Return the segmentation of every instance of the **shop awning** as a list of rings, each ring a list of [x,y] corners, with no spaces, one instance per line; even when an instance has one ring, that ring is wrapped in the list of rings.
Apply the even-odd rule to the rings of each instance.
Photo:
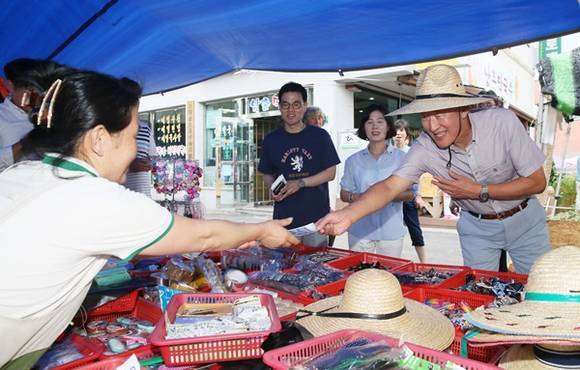
[[[405,64],[446,58],[500,48],[579,31],[580,27],[580,8],[576,0],[389,0],[291,0],[234,1],[230,0],[62,0],[54,1],[32,0],[3,0],[0,12],[0,65],[16,57],[53,58],[61,62],[117,75],[124,75],[140,80],[148,94],[163,91],[197,82],[238,69],[252,69],[286,71],[332,71],[371,68]]]

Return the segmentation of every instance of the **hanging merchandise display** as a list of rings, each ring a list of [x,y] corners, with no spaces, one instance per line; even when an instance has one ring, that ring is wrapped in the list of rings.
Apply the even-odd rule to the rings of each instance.
[[[580,48],[577,48],[568,53],[558,54],[553,54],[542,60],[538,63],[537,67],[540,74],[539,78],[542,88],[542,93],[552,96],[551,105],[569,117],[573,115],[580,115],[580,82],[577,77],[580,72]]]
[[[171,159],[153,158],[152,163],[153,186],[155,190],[164,197],[163,203],[170,211],[192,218],[203,218],[203,210],[202,205],[199,199],[199,194],[201,190],[201,179],[203,171],[196,161],[181,159]]]

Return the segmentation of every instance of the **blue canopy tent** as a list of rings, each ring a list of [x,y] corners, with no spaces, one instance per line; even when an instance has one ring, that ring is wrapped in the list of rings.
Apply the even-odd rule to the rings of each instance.
[[[0,65],[16,57],[52,58],[71,65],[134,78],[143,84],[146,93],[155,93],[202,81],[238,69],[251,69],[285,71],[331,71],[361,69],[413,63],[481,52],[580,31],[580,6],[576,0],[392,0],[388,1],[372,0],[251,0],[243,1],[221,0],[28,0],[3,0],[0,12]]]

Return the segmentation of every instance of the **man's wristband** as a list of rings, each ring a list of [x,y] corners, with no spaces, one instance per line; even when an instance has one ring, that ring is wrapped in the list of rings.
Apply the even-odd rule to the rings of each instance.
[[[299,179],[301,180],[298,180],[299,188],[303,188],[306,187],[305,182],[303,179]]]
[[[354,195],[355,195],[354,193],[350,193],[349,196],[349,203],[352,203],[353,201]]]

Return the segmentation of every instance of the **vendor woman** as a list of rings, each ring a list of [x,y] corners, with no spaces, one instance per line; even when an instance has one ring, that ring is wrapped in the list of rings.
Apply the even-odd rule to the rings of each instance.
[[[284,227],[291,219],[270,221],[257,224],[240,224],[224,221],[202,221],[175,216],[144,195],[132,192],[119,185],[124,182],[129,165],[136,156],[137,112],[141,89],[137,83],[125,78],[119,79],[92,72],[79,72],[54,81],[32,119],[37,126],[28,136],[32,148],[45,154],[43,160],[18,163],[0,174],[0,259],[4,262],[0,272],[0,368],[29,369],[66,327],[81,305],[95,276],[111,255],[127,260],[138,254],[150,256],[200,251],[214,251],[232,248],[256,240],[269,247],[287,246],[298,242]]]

